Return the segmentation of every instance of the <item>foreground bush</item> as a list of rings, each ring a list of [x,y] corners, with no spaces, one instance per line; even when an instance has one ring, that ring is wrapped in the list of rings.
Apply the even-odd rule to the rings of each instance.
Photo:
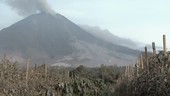
[[[83,66],[80,66],[76,68],[66,68],[52,67],[48,67],[47,71],[45,65],[40,66],[36,68],[31,68],[31,67],[27,70],[28,74],[28,77],[26,77],[26,68],[19,68],[16,63],[12,63],[7,60],[1,62],[0,67],[0,96],[113,96],[114,91],[114,87],[119,76],[120,72],[120,68],[115,66],[111,66],[107,67],[108,66],[102,66],[98,68],[87,68]]]

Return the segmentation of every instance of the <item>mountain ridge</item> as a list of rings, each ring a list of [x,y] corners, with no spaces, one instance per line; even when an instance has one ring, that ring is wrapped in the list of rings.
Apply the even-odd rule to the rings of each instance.
[[[42,13],[38,13],[40,14],[35,14],[28,17],[0,31],[0,46],[0,53],[2,54],[4,51],[14,55],[14,56],[19,54],[19,57],[25,58],[30,57],[34,63],[47,63],[51,64],[60,63],[67,63],[71,65],[76,66],[81,64],[83,65],[94,66],[99,65],[103,63],[107,63],[111,64],[116,63],[121,63],[118,65],[121,65],[127,61],[133,61],[134,57],[140,52],[136,50],[135,50],[108,42],[103,40],[102,39],[91,34],[81,28],[71,21],[69,20],[65,17],[59,14],[56,14],[56,16],[52,16],[48,14]],[[129,63],[131,62],[126,62]]]
[[[105,29],[101,29],[100,27],[96,26],[81,25],[79,25],[81,28],[85,30],[91,34],[104,40],[108,42],[112,42],[111,43],[127,47],[132,49],[136,49],[133,47],[138,47],[138,46],[137,42],[135,42],[130,39],[120,37],[110,32],[109,30]]]

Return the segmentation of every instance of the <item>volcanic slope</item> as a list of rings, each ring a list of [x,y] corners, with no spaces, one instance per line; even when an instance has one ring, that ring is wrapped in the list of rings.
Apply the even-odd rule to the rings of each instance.
[[[123,65],[128,64],[134,62],[135,58],[139,53],[139,51],[108,42],[91,34],[82,29],[77,25],[60,14],[52,15],[44,13],[40,13],[38,14],[34,14],[0,31],[0,52],[2,55],[5,51],[11,58],[16,58],[13,60],[24,60],[29,57],[32,61],[34,63],[46,63],[55,65],[60,64],[67,64],[71,66],[83,65],[88,66],[97,66],[101,64],[109,64],[107,65],[114,64]]]

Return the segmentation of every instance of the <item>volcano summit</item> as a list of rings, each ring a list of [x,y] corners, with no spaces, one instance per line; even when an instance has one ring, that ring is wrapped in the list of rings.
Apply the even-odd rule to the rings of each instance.
[[[87,66],[97,66],[101,64],[115,64],[122,65],[132,63],[135,59],[139,52],[135,50],[115,44],[108,42],[93,35],[88,32],[87,32],[63,16],[59,14],[53,15],[41,12],[41,13],[31,15],[20,21],[12,25],[11,26],[0,31],[0,54],[3,54],[5,52],[12,58],[16,57],[21,59],[17,59],[18,61],[23,60],[24,60],[29,57],[32,61],[34,63],[45,63],[52,64],[63,63],[68,64],[72,66],[76,66],[81,64]]]

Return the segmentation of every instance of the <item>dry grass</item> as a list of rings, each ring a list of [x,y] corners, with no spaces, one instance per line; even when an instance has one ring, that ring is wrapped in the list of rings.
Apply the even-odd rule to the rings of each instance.
[[[138,75],[133,77],[131,80],[128,80],[128,78],[122,80],[122,83],[117,88],[116,96],[170,96],[170,52],[168,52],[165,54],[162,52],[160,52],[160,53],[154,56],[149,57],[148,60],[148,64],[146,67],[146,62],[144,61],[145,68],[144,69],[140,69]],[[123,90],[125,90],[124,92],[120,92]]]
[[[114,72],[114,66],[111,70],[112,67],[105,67],[90,69],[85,68],[81,66],[75,69],[68,69],[70,68],[64,69],[66,68],[61,69],[57,67],[48,67],[48,70],[44,65],[37,67],[18,68],[17,63],[12,63],[8,60],[4,58],[1,62],[0,67],[0,96],[112,96],[113,94],[113,87],[115,84],[115,82],[118,77],[118,73]],[[110,71],[106,71],[104,70],[109,70],[107,69],[109,68]]]

